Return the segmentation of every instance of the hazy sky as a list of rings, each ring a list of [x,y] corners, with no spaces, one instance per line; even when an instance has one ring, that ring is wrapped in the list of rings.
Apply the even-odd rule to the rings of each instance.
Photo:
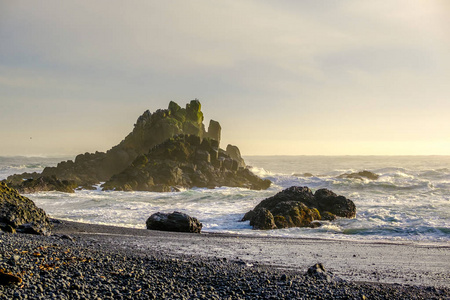
[[[222,148],[228,143],[238,145],[244,155],[262,154],[293,155],[311,154],[332,155],[375,154],[450,154],[450,1],[418,1],[267,1],[262,0],[216,1],[110,1],[32,1],[0,0],[0,155],[49,155],[104,151],[119,143],[132,129],[137,117],[147,109],[152,112],[160,108],[166,108],[172,99],[183,106],[196,97],[202,102],[206,126],[211,118],[222,124]]]

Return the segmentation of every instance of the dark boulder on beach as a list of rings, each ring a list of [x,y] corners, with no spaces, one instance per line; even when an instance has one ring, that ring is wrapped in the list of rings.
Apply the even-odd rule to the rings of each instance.
[[[199,187],[204,188],[212,188],[220,186],[241,187],[259,190],[268,188],[272,182],[259,178],[246,168],[239,167],[239,162],[229,156],[226,151],[221,150],[217,141],[207,138],[202,139],[195,135],[177,135],[156,146],[145,155],[140,156],[128,167],[122,172],[114,176],[102,186],[104,190],[139,191],[169,192],[185,188]]]
[[[17,232],[37,234],[46,234],[50,233],[51,227],[48,217],[44,211],[36,206],[33,201],[19,194],[17,190],[9,187],[4,183],[0,181],[0,229],[7,232]]]
[[[371,180],[375,180],[379,179],[379,175],[374,173],[370,171],[365,170],[363,171],[359,171],[361,172],[342,174],[337,177],[340,178],[358,179],[362,180],[364,178]]]
[[[175,211],[172,213],[166,213],[158,212],[152,215],[147,219],[146,223],[147,229],[153,230],[168,231],[179,232],[200,233],[202,228],[202,224],[197,219],[186,214],[179,212]]]
[[[326,189],[321,189],[314,193],[307,187],[293,186],[280,192],[273,196],[262,201],[252,210],[246,213],[242,220],[243,221],[249,220],[254,229],[275,229],[295,227],[317,227],[317,220],[334,220],[336,216],[340,217],[353,218],[356,214],[356,207],[352,201],[342,196],[339,196],[332,192]]]

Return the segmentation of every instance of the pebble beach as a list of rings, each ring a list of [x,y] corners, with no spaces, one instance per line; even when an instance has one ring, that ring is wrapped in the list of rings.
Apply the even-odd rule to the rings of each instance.
[[[426,251],[434,261],[441,255],[441,269],[435,267],[433,272],[422,267],[425,263],[417,263],[416,274],[420,279],[412,284],[404,284],[379,282],[369,275],[383,277],[382,273],[373,275],[374,270],[383,271],[381,262],[373,264],[373,268],[365,267],[353,270],[353,277],[343,263],[343,258],[331,260],[325,256],[326,247],[329,253],[346,253],[355,259],[370,248],[385,249],[390,252],[400,245],[368,245],[367,249],[360,245],[344,247],[335,241],[307,240],[286,241],[285,252],[270,252],[280,246],[277,239],[210,234],[186,234],[87,224],[53,220],[53,234],[48,236],[3,233],[0,237],[0,266],[2,282],[0,286],[0,299],[450,299],[450,290],[448,286],[448,248],[430,247]],[[323,263],[326,272],[307,275],[307,267],[314,264],[307,253],[311,247],[316,248],[315,263]],[[404,257],[420,248],[409,245],[401,245]],[[289,255],[292,246],[299,250],[294,260],[302,263],[292,264]],[[396,278],[408,279],[408,269],[396,274]],[[405,261],[398,260],[396,268],[402,270],[406,266]],[[260,242],[268,246],[265,254],[260,254]],[[379,261],[380,257],[373,257],[373,261]],[[427,278],[420,273],[431,275]],[[384,274],[389,279],[392,274]]]

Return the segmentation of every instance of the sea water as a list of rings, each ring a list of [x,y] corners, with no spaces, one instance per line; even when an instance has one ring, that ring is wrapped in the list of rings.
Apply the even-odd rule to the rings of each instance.
[[[247,164],[252,166],[252,171],[262,178],[270,179],[273,183],[269,190],[257,191],[240,188],[221,187],[213,189],[193,189],[170,193],[104,191],[98,186],[97,190],[81,190],[72,194],[57,192],[42,192],[26,195],[53,218],[89,223],[104,224],[138,228],[145,228],[145,221],[152,213],[159,212],[181,211],[198,218],[203,224],[203,231],[265,236],[302,237],[362,240],[393,240],[450,243],[450,156],[246,156],[245,160]],[[341,219],[331,222],[324,222],[320,228],[295,228],[264,231],[252,230],[248,222],[241,222],[243,215],[262,200],[275,194],[280,191],[293,185],[300,186],[307,186],[314,191],[321,188],[327,188],[354,201],[357,209],[356,219]],[[0,180],[12,174],[27,172],[40,172],[45,166],[54,166],[60,161],[74,158],[16,157],[0,157]],[[368,170],[380,175],[378,180],[338,178],[342,174],[362,171]]]

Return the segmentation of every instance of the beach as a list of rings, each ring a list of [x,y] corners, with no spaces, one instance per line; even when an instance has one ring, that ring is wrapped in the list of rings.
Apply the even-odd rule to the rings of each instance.
[[[369,242],[343,241],[316,239],[294,239],[232,235],[228,234],[192,234],[156,231],[53,220],[53,231],[52,236],[18,235],[4,234],[0,235],[1,259],[0,268],[15,274],[22,279],[21,283],[0,286],[0,299],[241,299],[450,299],[448,270],[450,269],[449,249],[446,245],[417,243]],[[326,270],[325,276],[305,275],[308,268],[321,262]]]
[[[4,233],[0,235],[0,277],[5,284],[0,286],[0,299],[450,299],[450,251],[448,224],[449,216],[448,202],[449,180],[448,157],[391,157],[250,157],[258,175],[274,182],[268,190],[256,191],[239,188],[192,189],[169,193],[104,191],[99,187],[94,190],[78,190],[73,193],[41,192],[26,194],[52,218],[52,234],[48,236]],[[313,190],[328,188],[353,200],[357,208],[356,218],[339,218],[332,222],[323,221],[319,228],[292,228],[273,230],[252,230],[248,222],[240,222],[245,213],[261,201],[290,186],[310,186]],[[145,229],[145,220],[155,212],[171,212],[177,210],[196,217],[204,224],[201,234],[154,231]],[[58,163],[61,159],[9,158],[2,157],[0,171],[2,179],[17,172],[34,172]],[[376,180],[353,178],[339,178],[341,174],[370,169],[381,177]],[[311,172],[314,176],[306,176],[303,172]]]

